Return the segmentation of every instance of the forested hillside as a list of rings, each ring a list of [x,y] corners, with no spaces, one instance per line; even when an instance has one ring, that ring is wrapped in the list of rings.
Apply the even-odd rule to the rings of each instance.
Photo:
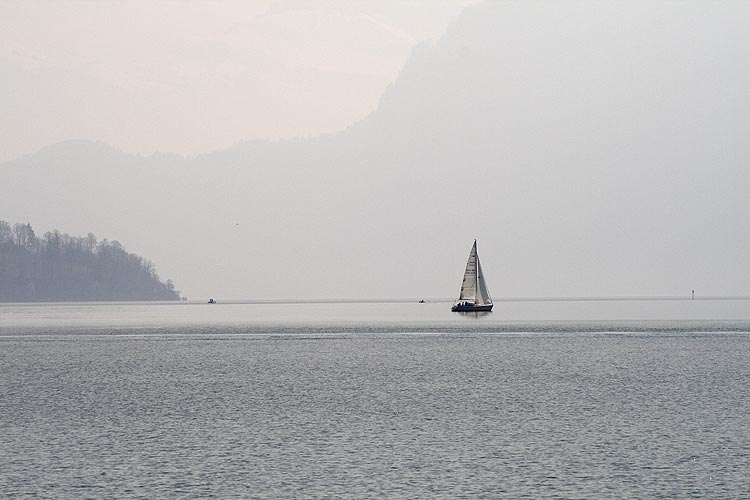
[[[106,238],[99,243],[91,232],[85,237],[75,237],[55,231],[47,232],[39,239],[30,224],[16,224],[12,227],[6,222],[0,220],[0,302],[51,301],[170,300],[177,300],[179,296],[171,280],[161,283],[153,263],[127,251],[117,240],[109,242]]]

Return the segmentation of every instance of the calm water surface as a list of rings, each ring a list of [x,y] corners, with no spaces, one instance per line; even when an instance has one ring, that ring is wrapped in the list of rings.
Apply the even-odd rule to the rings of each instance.
[[[482,316],[450,314],[447,304],[94,304],[0,305],[0,494],[10,498],[369,498],[750,498],[750,303],[746,301],[613,301],[556,303],[500,303],[492,314]]]

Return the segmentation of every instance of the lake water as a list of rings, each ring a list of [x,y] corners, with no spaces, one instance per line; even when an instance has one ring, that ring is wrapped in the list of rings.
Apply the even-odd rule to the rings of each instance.
[[[447,303],[201,304],[0,304],[0,494],[12,498],[563,498],[750,498],[750,301],[744,300],[500,302],[492,314],[451,314]]]

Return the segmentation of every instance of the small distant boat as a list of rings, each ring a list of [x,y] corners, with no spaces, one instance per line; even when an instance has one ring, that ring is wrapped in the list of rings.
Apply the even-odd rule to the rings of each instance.
[[[458,312],[472,312],[491,311],[493,306],[491,296],[486,283],[477,252],[477,245],[475,239],[469,255],[464,275],[459,298],[452,306],[451,311]]]
[[[420,299],[419,302],[421,304],[425,303],[425,300],[424,299]]]
[[[208,302],[208,304],[216,304],[217,302],[212,298],[210,298]]]

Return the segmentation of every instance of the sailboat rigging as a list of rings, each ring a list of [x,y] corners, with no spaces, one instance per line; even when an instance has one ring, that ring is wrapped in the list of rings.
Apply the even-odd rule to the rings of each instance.
[[[477,252],[477,244],[475,239],[469,255],[464,274],[459,298],[452,306],[451,311],[458,312],[468,312],[491,311],[493,306],[492,300],[486,283]]]

